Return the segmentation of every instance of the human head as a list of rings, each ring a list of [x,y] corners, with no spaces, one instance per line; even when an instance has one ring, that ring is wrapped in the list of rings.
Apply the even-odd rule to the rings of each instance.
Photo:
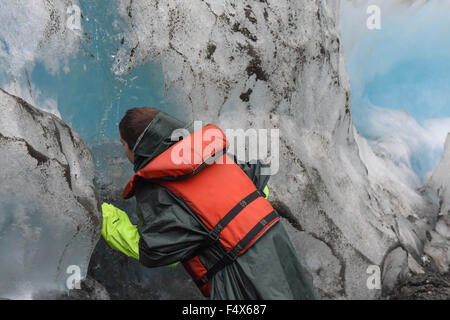
[[[125,115],[122,119],[119,124],[120,140],[124,147],[125,152],[130,162],[134,164],[134,152],[132,151],[138,139],[154,118],[160,110],[150,107],[139,107],[137,108],[133,108],[126,111]]]

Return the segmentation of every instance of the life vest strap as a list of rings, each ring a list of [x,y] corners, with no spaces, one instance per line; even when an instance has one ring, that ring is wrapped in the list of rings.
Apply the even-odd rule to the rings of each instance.
[[[264,193],[259,190],[256,190],[247,196],[231,209],[214,227],[208,234],[208,240],[209,244],[213,243],[219,240],[220,234],[223,229],[249,204],[261,196],[264,197]]]
[[[215,264],[199,279],[194,281],[198,287],[204,286],[215,274],[229,264],[233,263],[237,258],[242,250],[244,248],[270,223],[279,217],[276,211],[274,210],[257,223],[242,240],[241,240],[231,249]]]

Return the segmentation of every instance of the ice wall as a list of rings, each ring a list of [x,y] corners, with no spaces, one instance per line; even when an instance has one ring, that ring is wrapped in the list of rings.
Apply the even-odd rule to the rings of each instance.
[[[424,1],[420,0],[404,1],[364,0],[355,1],[343,0],[341,4],[341,16],[340,23],[345,55],[352,86],[353,120],[358,130],[375,146],[376,152],[388,155],[403,168],[408,168],[417,175],[418,184],[411,180],[412,186],[422,185],[437,165],[442,155],[446,136],[450,129],[450,92],[449,83],[450,65],[448,61],[450,46],[446,40],[450,24],[446,14],[450,8],[449,1]],[[374,16],[374,11],[367,9],[375,5],[380,11],[380,29],[369,29],[366,22]]]
[[[429,180],[427,187],[430,189],[431,193],[437,195],[439,202],[439,214],[435,229],[428,234],[429,240],[425,247],[425,251],[433,260],[438,270],[442,272],[448,272],[450,268],[450,183],[448,177],[450,170],[450,133],[446,139],[443,157]]]
[[[77,0],[51,1],[40,0],[36,1],[21,0],[17,1],[8,1],[2,0],[1,4],[0,21],[2,21],[2,27],[0,31],[0,81],[1,87],[9,92],[20,96],[28,102],[50,112],[60,116],[57,107],[57,97],[53,94],[49,94],[37,87],[31,80],[32,71],[36,63],[41,63],[50,74],[54,74],[68,72],[68,66],[71,55],[79,49],[82,30],[70,30],[67,25],[69,15],[67,11],[70,6],[79,4]]]
[[[94,170],[91,155],[79,136],[58,118],[52,114],[40,111],[19,98],[11,95],[0,89],[0,164],[0,297],[14,299],[28,299],[42,292],[67,290],[67,280],[74,272],[69,266],[77,266],[80,277],[85,277],[92,252],[100,235],[101,223],[98,201],[93,183]]]
[[[367,287],[368,267],[379,266],[383,271],[384,284],[391,285],[399,278],[389,267],[400,265],[406,268],[403,273],[416,272],[420,266],[428,240],[427,235],[435,229],[439,204],[435,191],[416,190],[417,181],[408,165],[404,166],[384,148],[377,149],[357,132],[353,125],[350,83],[347,74],[342,41],[338,26],[339,1],[224,1],[142,1],[138,0],[94,1],[81,0],[77,2],[63,1],[65,6],[78,2],[83,12],[82,33],[71,35],[64,25],[68,15],[63,5],[44,0],[39,8],[31,8],[38,2],[22,2],[22,6],[31,5],[19,21],[43,19],[37,31],[36,37],[44,39],[41,46],[30,43],[29,54],[14,62],[8,53],[15,44],[13,37],[1,43],[2,66],[10,63],[19,67],[10,78],[0,76],[1,84],[45,110],[55,105],[60,116],[85,139],[93,154],[96,171],[96,187],[100,194],[100,200],[114,203],[129,212],[133,221],[134,203],[120,200],[120,193],[132,170],[117,145],[117,123],[125,110],[132,106],[154,105],[188,121],[201,120],[215,123],[224,128],[271,128],[280,130],[280,171],[270,179],[270,200],[284,218],[284,223],[305,266],[312,276],[319,295],[324,298],[377,298],[382,291]],[[109,289],[111,297],[168,298],[198,298],[193,294],[195,287],[179,269],[150,270],[122,256],[114,255],[101,241],[90,264],[90,274]],[[35,184],[57,188],[52,198],[67,197],[68,186],[63,186],[63,180],[42,178],[40,170],[30,181],[30,195],[36,195]],[[93,249],[89,245],[94,233],[80,242],[70,224],[61,230],[76,238],[65,252],[72,252],[71,245],[86,244],[84,254],[74,247],[74,257],[79,257]],[[41,130],[33,136],[33,148],[46,155],[38,146],[56,137]],[[12,219],[27,220],[20,212],[8,209],[12,214],[1,216],[3,226],[10,226]],[[12,171],[0,171],[22,188],[22,180],[11,174],[22,167],[8,163]],[[58,71],[40,57],[41,48],[47,48],[48,57],[59,61]],[[45,29],[67,46],[67,52],[48,42]],[[39,163],[39,156],[25,163],[38,170],[54,162]],[[12,155],[25,156],[25,147],[19,141]],[[13,121],[24,135],[30,127],[18,121]],[[18,39],[31,30],[29,26],[14,33]],[[57,155],[57,147],[48,149],[50,160]],[[44,276],[41,288],[45,290],[50,282]],[[59,247],[39,256],[58,254]],[[80,223],[80,231],[90,225],[90,220]],[[49,271],[54,266],[54,258],[49,258]],[[8,208],[21,202],[8,200]],[[40,232],[40,236],[50,237],[52,232]],[[56,230],[60,224],[41,228]],[[0,191],[9,190],[6,184],[1,184]],[[51,133],[55,127],[50,120],[48,126]],[[26,225],[37,226],[38,222],[32,221]],[[17,278],[9,286],[21,283]],[[2,227],[0,232],[7,232],[10,228]]]
[[[98,191],[100,200],[115,204],[127,212],[136,224],[135,203],[131,201],[121,201],[121,191],[133,173],[132,166],[126,158],[119,141],[117,125],[126,109],[136,106],[151,105],[173,114],[176,109],[170,101],[170,95],[165,94],[161,69],[159,65],[149,61],[121,75],[114,74],[111,69],[118,49],[128,44],[128,40],[123,31],[129,24],[118,13],[118,0],[93,1],[89,0],[73,1],[69,0],[57,1],[46,0],[28,1],[6,1],[0,1],[2,9],[0,15],[4,27],[0,31],[0,87],[41,109],[52,112],[79,133],[91,152],[95,166],[95,187]],[[154,298],[199,297],[197,290],[182,268],[151,270],[109,248],[104,241],[100,240],[98,247],[94,252],[89,271],[95,279],[100,279],[110,292],[112,298]],[[42,290],[53,285],[42,281]],[[5,220],[4,229],[8,228],[10,220]],[[79,18],[79,25],[70,27]],[[37,297],[51,297],[42,293]],[[129,52],[132,57],[132,47]]]

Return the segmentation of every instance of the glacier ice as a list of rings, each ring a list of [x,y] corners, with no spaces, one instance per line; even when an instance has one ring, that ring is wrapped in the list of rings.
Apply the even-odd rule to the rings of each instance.
[[[117,1],[94,2],[87,0],[47,1],[23,1],[2,4],[2,19],[8,27],[0,30],[0,87],[39,108],[53,113],[61,118],[79,133],[92,153],[96,175],[95,186],[99,191],[99,200],[115,203],[131,215],[132,220],[135,206],[132,201],[120,201],[121,190],[132,174],[132,166],[127,162],[119,144],[117,124],[124,111],[132,106],[153,105],[170,112],[173,108],[164,95],[160,71],[157,64],[147,63],[120,76],[108,72],[114,59],[117,48],[128,41],[121,32],[123,22],[116,14]],[[114,298],[126,291],[131,292],[133,287],[143,295],[144,289],[149,289],[149,297],[157,298],[181,295],[198,298],[197,291],[181,270],[150,270],[141,266],[137,262],[115,253],[101,240],[93,256],[90,271],[110,289]],[[67,28],[68,8],[72,5],[79,5],[83,14],[81,31],[75,32]],[[171,274],[178,274],[179,281],[173,281]],[[166,286],[158,285],[159,278],[164,279]],[[20,42],[29,37],[30,41]]]
[[[33,1],[20,0],[18,1],[2,1],[1,6],[0,19],[3,23],[0,33],[0,87],[7,91],[20,97],[31,104],[37,106],[42,109],[53,113],[60,117],[57,107],[56,97],[40,90],[31,82],[31,73],[36,63],[42,63],[50,74],[57,74],[63,70],[67,71],[70,57],[79,49],[82,30],[76,31],[69,30],[66,22],[69,15],[67,11],[69,5],[79,5],[78,0],[50,1],[39,0]]]
[[[73,273],[67,273],[69,266],[74,265],[79,267],[81,278],[86,274],[91,254],[100,235],[101,222],[96,194],[93,183],[94,169],[90,153],[78,135],[54,115],[38,110],[19,98],[0,90],[0,109],[2,116],[0,120],[0,182],[0,201],[1,205],[0,224],[0,296],[4,298],[27,299],[43,291],[67,291],[67,279]]]
[[[38,60],[44,61],[47,68],[53,72],[58,72],[61,67],[60,62],[66,62],[69,55],[78,49],[80,42],[79,34],[75,33],[68,29],[66,22],[68,17],[67,9],[69,5],[79,5],[78,0],[50,1],[41,0],[33,1],[19,0],[17,1],[1,1],[2,9],[0,13],[0,20],[4,22],[3,27],[0,31],[0,64],[5,67],[0,71],[11,76],[16,76],[23,72],[24,68]],[[66,58],[60,60],[61,57]]]
[[[79,133],[89,147],[88,151],[74,132],[72,141],[69,129],[55,117],[43,112],[23,112],[23,120],[14,119],[14,110],[35,110],[19,99],[1,91],[0,106],[13,114],[0,121],[1,168],[0,178],[11,183],[0,183],[1,214],[0,219],[0,272],[10,277],[0,277],[0,297],[32,297],[36,290],[51,291],[64,286],[65,267],[79,263],[85,276],[92,250],[99,237],[98,225],[92,222],[99,218],[95,200],[94,189],[98,190],[100,200],[114,203],[129,213],[134,223],[134,202],[121,200],[120,193],[132,171],[117,142],[117,122],[127,107],[148,104],[159,107],[189,122],[196,120],[215,123],[224,128],[280,128],[280,172],[269,180],[270,200],[283,217],[283,221],[321,296],[325,298],[377,298],[381,292],[366,288],[367,268],[374,265],[403,271],[387,274],[384,285],[390,286],[404,270],[406,250],[408,271],[420,271],[422,254],[428,254],[437,266],[445,267],[448,218],[447,160],[443,159],[439,170],[428,178],[429,183],[422,188],[409,163],[410,150],[397,140],[374,143],[364,138],[354,127],[350,85],[339,27],[339,1],[237,1],[213,0],[169,1],[117,0],[108,4],[81,0],[71,1],[21,2],[27,7],[17,19],[23,23],[12,26],[18,39],[31,28],[23,19],[37,23],[30,43],[19,43],[3,30],[0,34],[0,65],[13,65],[0,71],[0,85],[29,102],[57,114]],[[100,239],[90,262],[88,274],[108,290],[111,297],[169,298],[198,297],[195,288],[180,269],[145,269],[136,262],[113,252]],[[73,2],[86,9],[82,37],[68,31],[64,25],[67,6]],[[49,11],[60,16],[59,25],[53,30]],[[88,152],[93,154],[96,177],[92,182],[94,169]],[[16,50],[19,55],[9,55],[7,50]],[[56,127],[61,134],[59,146]],[[7,10],[15,10],[12,1]]]
[[[352,91],[353,120],[358,130],[375,145],[385,155],[390,154],[401,167],[413,170],[419,179],[419,184],[423,184],[437,164],[442,155],[445,138],[450,128],[450,116],[448,106],[450,102],[449,69],[448,57],[450,53],[450,45],[445,41],[450,25],[445,13],[450,7],[450,2],[425,1],[419,0],[404,1],[362,0],[358,1],[345,0],[341,2],[340,25],[348,71],[351,79]],[[365,25],[369,16],[366,10],[369,5],[377,5],[381,11],[381,30],[371,30]]]
[[[438,166],[433,172],[426,186],[433,195],[437,196],[439,203],[439,215],[437,218],[435,229],[430,232],[428,241],[425,245],[424,250],[432,259],[440,272],[448,272],[450,267],[450,186],[448,176],[449,171],[450,173],[450,133],[447,137],[444,150],[444,154]]]

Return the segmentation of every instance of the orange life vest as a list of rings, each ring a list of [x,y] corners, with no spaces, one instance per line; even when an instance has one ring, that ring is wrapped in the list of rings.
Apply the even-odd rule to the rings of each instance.
[[[227,252],[216,264],[207,269],[197,256],[183,261],[183,265],[205,297],[210,295],[210,280],[215,273],[234,261],[241,255],[272,226],[280,219],[277,213],[265,198],[263,193],[257,189],[252,181],[246,174],[225,152],[229,144],[223,131],[214,125],[208,124],[201,129],[189,135],[176,143],[156,157],[134,175],[127,185],[123,193],[123,198],[129,198],[139,191],[139,182],[146,181],[158,184],[166,188],[186,203],[198,217],[209,231],[209,243],[219,241]]]

